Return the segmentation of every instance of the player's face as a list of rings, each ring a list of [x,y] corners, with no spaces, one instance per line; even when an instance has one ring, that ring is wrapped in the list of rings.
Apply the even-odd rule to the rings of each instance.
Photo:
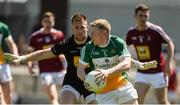
[[[88,28],[87,21],[74,21],[72,24],[72,31],[76,40],[79,41],[84,41],[84,40],[87,36]]]
[[[137,24],[142,25],[146,24],[146,23],[148,20],[150,15],[150,11],[138,11],[136,15],[135,13],[135,19],[137,23]]]
[[[102,41],[101,35],[102,37],[102,31],[100,30],[96,27],[92,27],[91,30],[91,34],[90,32],[91,38],[91,39],[95,45],[101,45],[101,39]]]
[[[45,28],[51,28],[55,25],[55,21],[54,17],[46,17],[44,18],[43,18],[42,22],[42,26]]]

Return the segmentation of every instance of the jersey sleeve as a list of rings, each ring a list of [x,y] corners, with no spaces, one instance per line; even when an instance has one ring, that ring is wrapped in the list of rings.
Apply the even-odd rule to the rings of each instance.
[[[29,39],[28,45],[31,47],[35,48],[35,42],[34,41],[36,40],[33,40],[33,35],[31,35]]]
[[[130,31],[128,31],[125,39],[126,40],[126,44],[129,45],[131,45],[132,44],[131,39]]]
[[[51,52],[52,50],[53,54],[57,55],[61,54],[68,53],[67,49],[69,48],[66,48],[70,46],[67,45],[67,40],[63,40],[65,41],[61,41],[57,43],[52,47],[51,48]]]
[[[171,39],[168,35],[163,29],[162,27],[158,26],[157,29],[158,33],[159,31],[160,36],[159,41],[163,43],[167,43],[171,41]]]
[[[119,57],[130,57],[131,56],[126,44],[126,42],[122,39],[117,37],[115,41],[117,49],[118,49],[118,53]]]
[[[86,44],[82,49],[81,51],[79,63],[83,64],[84,65],[89,65],[89,64],[91,60],[90,54],[90,50],[88,44]]]
[[[9,28],[7,25],[4,25],[3,30],[3,39],[7,39],[6,38],[11,35]]]

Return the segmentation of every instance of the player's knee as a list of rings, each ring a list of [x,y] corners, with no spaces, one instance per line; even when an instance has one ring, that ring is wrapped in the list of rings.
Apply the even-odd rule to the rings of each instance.
[[[50,94],[49,97],[51,100],[55,100],[58,99],[58,96],[54,94]]]
[[[167,99],[165,98],[159,98],[157,99],[159,104],[168,104],[169,103]]]
[[[137,100],[139,104],[143,104],[144,102],[144,98],[141,98],[139,96]]]
[[[64,91],[61,93],[60,100],[61,104],[76,104],[77,100],[75,95],[72,93],[68,91]]]

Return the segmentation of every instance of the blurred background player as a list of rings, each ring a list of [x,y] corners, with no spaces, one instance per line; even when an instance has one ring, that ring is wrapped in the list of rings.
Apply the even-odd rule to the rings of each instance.
[[[150,69],[145,71],[139,70],[138,71],[136,75],[135,86],[137,90],[138,94],[138,100],[139,104],[143,104],[144,102],[145,97],[151,85],[155,90],[156,98],[160,104],[169,104],[167,97],[168,76],[170,76],[171,72],[171,63],[173,59],[174,53],[174,45],[172,41],[169,37],[164,31],[161,27],[149,22],[148,21],[148,20],[150,16],[150,8],[143,4],[139,4],[135,9],[134,14],[135,12],[134,17],[136,22],[136,26],[130,29],[127,34],[126,39],[126,41],[128,45],[132,45],[134,46],[137,53],[137,56],[140,62],[146,62],[151,60],[155,60],[159,63],[158,64],[157,68]],[[166,65],[165,64],[165,60],[162,55],[161,50],[162,44],[167,44],[167,52],[168,50]]]
[[[38,63],[41,81],[45,90],[45,92],[47,92],[49,98],[52,104],[55,105],[59,104],[58,99],[58,92],[56,88],[56,84],[57,85],[61,87],[64,79],[64,76],[66,72],[67,65],[66,58],[62,54],[55,57],[49,59],[41,60]],[[55,29],[53,27],[55,24],[55,18],[54,14],[50,12],[46,12],[42,17],[41,24],[42,24],[42,28],[32,34],[29,40],[29,49],[28,47],[29,52],[50,48],[52,46],[56,43],[60,41],[64,40],[64,36],[63,32]],[[35,73],[34,72],[33,70],[33,66],[32,62],[28,62],[28,67],[31,74]]]
[[[10,69],[9,64],[6,63],[3,55],[4,51],[3,47],[6,43],[11,53],[18,56],[18,50],[16,45],[12,37],[9,29],[7,25],[1,22],[0,23],[0,46],[1,44],[0,49],[0,84],[2,92],[1,97],[2,95],[2,101],[1,101],[3,105],[3,101],[5,105],[6,104],[11,104],[12,99],[11,94],[11,86],[12,78]]]

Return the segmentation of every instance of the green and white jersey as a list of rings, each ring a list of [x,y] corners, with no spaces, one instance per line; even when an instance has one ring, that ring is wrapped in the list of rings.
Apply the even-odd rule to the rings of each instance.
[[[9,29],[7,25],[1,22],[0,23],[0,64],[3,64],[4,63],[3,52],[4,54],[3,50],[2,46],[3,48],[3,44],[5,44],[5,40],[10,34],[11,36]]]
[[[127,48],[126,44],[124,40],[116,36],[112,35],[111,34],[110,39],[107,45],[108,46],[103,47],[99,47],[94,45],[92,41],[91,41],[84,46],[81,52],[80,63],[85,65],[89,65],[89,68],[90,66],[92,70],[95,69],[108,69],[115,66],[116,65],[120,62],[119,59],[120,57],[124,57],[125,56],[130,57],[130,54]]]

